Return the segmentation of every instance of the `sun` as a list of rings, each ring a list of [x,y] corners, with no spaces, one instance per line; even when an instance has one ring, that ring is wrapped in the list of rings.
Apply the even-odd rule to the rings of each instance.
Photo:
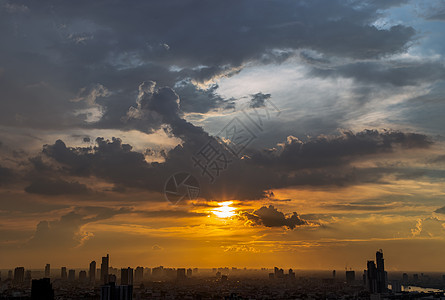
[[[236,208],[231,206],[233,203],[233,201],[226,201],[217,203],[218,205],[219,206],[213,209],[212,208],[212,213],[216,215],[217,217],[222,218],[228,218],[234,216]]]

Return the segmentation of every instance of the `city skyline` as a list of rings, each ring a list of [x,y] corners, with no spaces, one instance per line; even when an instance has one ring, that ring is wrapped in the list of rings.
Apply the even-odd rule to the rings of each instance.
[[[365,270],[367,260],[375,260],[376,272],[381,276],[375,250],[384,249],[386,271],[444,272],[445,268],[445,48],[445,1],[439,0],[416,1],[412,0],[215,0],[117,1],[21,0],[0,0],[0,225],[0,264],[0,269],[66,267],[66,278],[74,275],[69,271],[84,266],[87,278],[91,261],[105,271],[94,279],[108,281],[107,266],[160,266],[210,268],[223,266],[254,269],[278,266],[300,270]]]

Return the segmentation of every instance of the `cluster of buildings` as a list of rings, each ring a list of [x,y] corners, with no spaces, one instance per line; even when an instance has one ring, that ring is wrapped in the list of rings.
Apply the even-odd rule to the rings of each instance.
[[[135,269],[128,267],[119,269],[111,267],[109,254],[101,258],[100,268],[96,266],[96,261],[90,262],[88,270],[68,269],[62,266],[59,273],[53,275],[50,264],[46,265],[43,272],[39,271],[31,271],[21,267],[8,271],[8,278],[0,283],[0,299],[38,299],[53,300],[73,299],[118,300],[141,299],[261,299],[265,298],[276,299],[303,298],[328,298],[381,299],[392,297],[401,291],[401,284],[415,281],[426,282],[432,278],[424,274],[415,274],[410,277],[405,272],[400,280],[388,281],[388,275],[385,269],[382,249],[376,252],[376,260],[367,261],[367,267],[363,275],[363,280],[357,280],[353,270],[346,270],[344,276],[339,276],[335,270],[329,275],[325,273],[316,275],[298,271],[298,277],[293,269],[284,270],[276,266],[271,273],[270,269],[252,270],[232,268],[215,268],[198,272],[198,269],[184,268],[165,268],[161,266],[153,268],[136,267]],[[32,279],[32,275],[36,276],[37,272],[42,279]],[[442,281],[445,283],[445,274]],[[391,290],[387,289],[390,284]]]

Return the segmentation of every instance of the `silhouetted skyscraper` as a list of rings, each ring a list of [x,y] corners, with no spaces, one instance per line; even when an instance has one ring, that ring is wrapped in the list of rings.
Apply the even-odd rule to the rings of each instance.
[[[50,278],[50,264],[46,264],[45,268],[45,272],[44,273],[46,278]]]
[[[31,297],[32,300],[53,300],[54,298],[54,292],[52,288],[52,285],[49,278],[42,278],[44,279],[32,280]]]
[[[79,282],[85,283],[87,280],[87,278],[86,271],[83,270],[79,272]]]
[[[101,280],[103,284],[107,284],[108,282],[108,277],[109,259],[109,255],[108,253],[106,257],[102,257],[101,270]]]
[[[374,261],[368,261],[367,264],[367,273],[366,271],[367,277],[367,288],[370,293],[376,293],[377,291],[377,269]]]
[[[94,284],[95,283],[96,275],[96,262],[94,261],[92,261],[89,266],[89,281]]]
[[[135,269],[135,271],[134,282],[137,283],[141,283],[143,282],[144,272],[144,268],[139,266]]]
[[[177,271],[177,279],[180,280],[184,280],[186,277],[186,269],[184,268],[178,268]]]
[[[296,276],[295,272],[291,269],[290,268],[288,272],[289,276],[290,281],[291,280],[295,280]]]
[[[24,279],[26,280],[24,280],[27,285],[30,285],[31,284],[32,274],[31,275],[31,270],[26,270],[25,274],[25,278]]]
[[[67,280],[67,272],[66,267],[61,267],[61,279],[63,280]]]
[[[381,249],[376,252],[376,261],[377,265],[372,261],[368,261],[367,280],[367,286],[368,290],[372,293],[385,293],[388,291],[387,286],[387,275],[384,269],[384,264],[383,253]]]
[[[16,284],[20,284],[24,282],[25,276],[25,271],[24,267],[16,267],[14,271],[14,283]]]
[[[351,271],[346,271],[346,282],[349,284],[354,283],[355,279],[355,271],[349,270]]]
[[[186,276],[187,274],[187,277],[191,278],[193,273],[192,269],[190,268],[188,268],[186,274],[187,272]]]
[[[71,281],[75,281],[75,271],[74,269],[70,269],[68,272],[68,280]]]
[[[133,285],[133,269],[128,267],[129,268],[125,268],[121,269],[121,285]]]
[[[404,283],[408,283],[409,277],[408,279],[408,274],[407,273],[403,273],[402,278],[402,282]]]
[[[377,292],[380,293],[386,293],[387,291],[387,286],[386,273],[384,269],[383,251],[380,248],[380,250],[376,252],[377,273]]]

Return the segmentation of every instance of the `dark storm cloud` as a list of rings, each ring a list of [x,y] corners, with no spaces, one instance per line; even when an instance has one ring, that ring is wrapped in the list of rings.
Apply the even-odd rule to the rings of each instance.
[[[290,229],[293,229],[299,226],[308,225],[309,223],[305,220],[301,219],[299,215],[295,211],[291,216],[287,217],[281,212],[276,209],[273,205],[269,205],[269,207],[264,206],[256,210],[251,213],[247,212],[242,212],[239,214],[240,218],[249,221],[249,225],[250,224],[254,226],[279,227],[286,227]]]
[[[186,113],[188,112],[205,113],[213,109],[216,109],[220,107],[225,108],[232,108],[234,105],[234,101],[225,99],[218,95],[216,91],[218,89],[218,85],[214,85],[206,89],[200,89],[196,86],[189,82],[185,82],[175,86],[175,92],[179,95],[180,99],[180,106],[182,111]]]
[[[94,147],[68,147],[60,140],[54,144],[45,146],[43,154],[59,163],[62,174],[77,176],[94,176],[111,182],[120,187],[134,187],[162,192],[166,180],[174,173],[185,170],[194,174],[202,183],[202,196],[207,198],[218,197],[223,194],[232,194],[239,199],[255,199],[264,197],[269,189],[301,185],[316,186],[344,186],[368,182],[380,182],[385,174],[397,174],[402,177],[411,176],[423,176],[427,173],[412,174],[412,170],[385,167],[365,168],[356,168],[351,165],[356,159],[362,159],[367,156],[393,152],[399,149],[415,149],[429,147],[432,142],[424,135],[410,133],[367,131],[357,133],[345,132],[341,136],[329,137],[321,137],[304,142],[292,137],[287,142],[276,149],[260,151],[247,151],[247,156],[241,160],[228,156],[232,162],[221,174],[213,184],[205,185],[208,179],[194,164],[191,158],[202,146],[213,139],[199,128],[179,118],[172,125],[174,134],[184,139],[184,143],[167,152],[163,163],[147,163],[143,154],[132,150],[130,145],[122,143],[120,139],[115,138],[111,141],[98,138]],[[233,187],[229,192],[227,186]]]
[[[87,194],[91,192],[86,185],[74,181],[70,182],[65,181],[60,179],[56,180],[48,179],[41,179],[33,182],[25,188],[25,192],[29,193],[46,195],[51,196],[66,194],[67,195],[82,195]]]
[[[379,17],[379,10],[402,3],[397,1],[386,2],[370,1],[294,1],[238,0],[205,2],[193,0],[179,1],[135,1],[130,3],[122,1],[76,1],[10,1],[2,0],[0,15],[0,30],[3,46],[0,52],[0,96],[5,100],[0,103],[0,122],[5,125],[28,126],[35,128],[65,128],[85,126],[85,114],[78,112],[92,104],[87,101],[72,102],[95,85],[103,87],[102,99],[95,100],[103,115],[101,121],[88,127],[129,129],[129,124],[122,124],[122,117],[134,100],[134,91],[137,84],[150,77],[162,86],[172,86],[182,80],[206,81],[218,75],[231,76],[237,73],[242,64],[253,61],[264,63],[278,62],[291,55],[289,50],[309,48],[328,55],[356,58],[373,58],[403,51],[414,36],[414,28],[398,25],[385,30],[368,25]],[[193,91],[187,88],[177,93],[184,98],[183,108],[185,112],[202,112],[227,105],[211,88],[207,91]],[[274,48],[282,51],[274,53]]]
[[[311,139],[305,142],[291,136],[287,140],[285,144],[279,149],[275,148],[267,151],[252,153],[251,162],[257,164],[267,166],[275,165],[276,166],[288,167],[292,169],[299,168],[313,168],[343,165],[357,157],[382,153],[392,152],[398,147],[407,149],[420,148],[427,148],[433,143],[427,136],[422,134],[396,132],[390,131],[384,132],[380,132],[376,130],[365,130],[365,131],[354,133],[346,131],[339,136],[321,136],[315,139]]]

